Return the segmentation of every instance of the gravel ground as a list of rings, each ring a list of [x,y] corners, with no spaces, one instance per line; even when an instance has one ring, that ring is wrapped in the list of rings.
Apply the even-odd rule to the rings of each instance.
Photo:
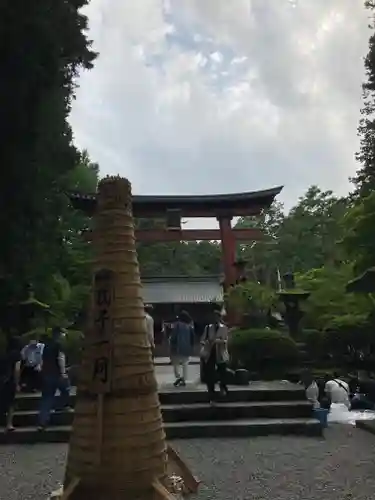
[[[294,437],[272,437],[248,439],[212,439],[181,441],[175,441],[174,446],[180,451],[203,482],[197,499],[234,500],[296,500],[366,500],[374,499],[375,483],[374,467],[375,459],[375,437],[363,431],[344,426],[334,426],[327,430],[325,439]],[[56,487],[63,475],[65,458],[67,449],[66,445],[39,445],[35,446],[2,446],[0,450],[0,500],[42,500]]]

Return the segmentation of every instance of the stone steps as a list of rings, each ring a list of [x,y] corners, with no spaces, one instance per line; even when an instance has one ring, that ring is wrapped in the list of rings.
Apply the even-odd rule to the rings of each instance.
[[[177,405],[162,405],[161,407],[164,423],[195,421],[221,421],[241,419],[261,418],[277,418],[281,419],[286,418],[307,418],[311,417],[311,405],[306,401],[284,401],[279,402],[244,402],[218,403],[214,408],[205,403],[201,403]],[[37,410],[16,410],[14,417],[14,424],[16,428],[29,427],[35,426],[37,421]],[[74,410],[69,409],[52,413],[51,418],[51,426],[68,426],[72,425],[74,414]]]
[[[240,401],[242,402],[222,402],[213,407],[210,406],[206,403],[202,403],[182,405],[163,405],[161,406],[164,423],[177,422],[182,422],[198,420],[201,421],[215,421],[219,420],[223,421],[241,419],[264,418],[298,418],[311,417],[311,406],[307,401],[263,402],[259,401],[253,402]]]
[[[252,383],[249,387],[240,388],[235,386],[230,388],[230,391],[224,402],[266,402],[299,401],[305,400],[305,394],[303,389],[292,384],[283,384],[279,386],[271,382],[269,383],[266,382],[262,383]],[[165,385],[159,392],[159,397],[161,405],[176,405],[206,403],[208,401],[206,389],[202,386],[191,385],[184,388],[174,388],[173,385]],[[16,405],[18,410],[37,410],[40,398],[40,394],[36,393],[30,394],[18,394],[16,400]],[[76,400],[75,389],[73,387],[69,405],[73,407]]]
[[[319,422],[312,418],[312,406],[306,401],[303,388],[289,383],[265,383],[252,383],[248,388],[231,386],[228,396],[212,407],[208,404],[206,391],[204,387],[196,384],[177,389],[170,385],[164,385],[159,393],[163,418],[167,437],[171,439],[210,437],[235,437],[277,434],[301,434],[314,436],[321,435],[322,431]],[[17,396],[17,402],[14,423],[16,430],[11,433],[0,432],[0,443],[68,442],[75,410],[69,409],[52,413],[49,429],[39,434],[36,429],[37,413],[40,398],[39,394],[22,394]],[[76,397],[73,389],[70,403],[74,407]]]
[[[321,436],[322,433],[320,424],[315,419],[309,418],[294,418],[276,419],[266,418],[264,419],[242,419],[219,421],[203,421],[177,422],[165,424],[167,438],[172,439],[177,439],[217,437],[219,438],[230,437],[250,437],[270,435],[286,435],[291,434],[296,435],[315,436]]]
[[[263,419],[258,419],[247,419],[225,420],[179,422],[165,423],[165,428],[167,439],[171,440],[176,439],[239,437],[250,437],[270,435],[301,435],[315,437],[322,436],[321,426],[317,420],[310,418],[296,418],[274,419],[267,418]],[[71,430],[70,426],[57,425],[51,426],[43,432],[38,432],[35,427],[21,427],[10,433],[0,430],[0,444],[26,444],[49,443],[65,443],[69,441]]]

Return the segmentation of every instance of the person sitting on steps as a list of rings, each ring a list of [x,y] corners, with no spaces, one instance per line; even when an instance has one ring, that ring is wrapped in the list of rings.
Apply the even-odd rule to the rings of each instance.
[[[308,370],[304,370],[301,376],[301,382],[305,388],[305,392],[307,400],[311,402],[314,408],[320,408],[319,397],[319,388],[316,382],[313,377],[312,373]]]
[[[325,394],[327,398],[331,404],[342,404],[349,408],[350,408],[349,387],[348,383],[341,379],[339,372],[335,371],[333,374],[333,378],[327,381],[325,385]]]

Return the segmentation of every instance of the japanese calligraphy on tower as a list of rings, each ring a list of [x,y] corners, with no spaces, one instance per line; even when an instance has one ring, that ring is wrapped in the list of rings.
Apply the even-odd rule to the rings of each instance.
[[[97,272],[94,279],[94,293],[93,322],[92,341],[102,341],[106,339],[110,340],[112,333],[112,325],[113,321],[112,314],[114,298],[114,274],[112,271],[103,269]]]
[[[89,350],[90,370],[89,391],[98,394],[104,394],[111,391],[112,351],[113,319],[114,287],[114,273],[106,269],[102,269],[95,274],[94,281],[94,300],[92,312],[93,315],[90,332],[88,332],[88,342],[87,349]]]
[[[105,394],[111,391],[112,350],[110,341],[103,341],[89,346],[90,352],[90,370],[89,391],[95,394]]]

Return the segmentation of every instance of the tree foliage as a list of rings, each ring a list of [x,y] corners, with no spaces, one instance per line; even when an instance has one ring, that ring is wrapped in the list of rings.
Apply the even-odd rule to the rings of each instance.
[[[339,262],[343,258],[340,247],[336,244],[343,238],[343,227],[341,222],[349,203],[346,199],[338,198],[330,191],[322,191],[316,186],[311,186],[306,193],[288,213],[284,214],[282,205],[276,202],[262,216],[258,225],[268,237],[265,241],[254,244],[244,245],[240,248],[240,256],[248,262],[249,274],[253,279],[269,285],[276,286],[278,270],[281,275],[287,272],[305,272],[313,268],[318,268],[327,263]],[[249,227],[249,224],[254,223],[253,219],[243,218],[238,222],[238,227]]]
[[[280,233],[285,217],[282,203],[275,201],[268,210],[263,211],[260,217],[256,218],[248,217],[241,217],[235,226],[238,228],[248,228],[256,226],[263,232],[266,240],[240,245],[238,250],[239,258],[247,262],[248,274],[251,279],[256,282],[261,282],[268,285],[274,284],[277,276],[277,270],[281,264],[280,261],[280,254],[279,241]]]
[[[346,293],[346,285],[353,277],[353,268],[351,264],[343,264],[339,266],[333,266],[327,265],[296,276],[296,280],[298,287],[307,291],[311,292],[309,299],[304,303],[303,307],[305,314],[303,321],[306,328],[317,329],[324,329],[332,327],[337,319],[345,316],[350,315],[352,323],[356,321],[361,322],[368,317],[373,307],[371,299],[365,295],[358,294]]]
[[[347,213],[343,222],[345,233],[343,240],[344,247],[350,260],[355,263],[355,270],[358,274],[364,272],[366,269],[375,265],[375,240],[374,236],[375,218],[375,191],[364,198],[360,198],[352,208]]]
[[[342,228],[340,222],[347,208],[347,201],[336,197],[332,191],[322,191],[316,186],[312,186],[293,208],[285,219],[280,232],[280,254],[283,260],[288,267],[285,271],[301,272],[320,267],[327,263],[333,263],[341,259],[337,243],[342,237]]]
[[[72,209],[68,204],[62,213],[60,226],[62,242],[60,250],[60,257],[57,272],[53,275],[55,284],[53,290],[58,292],[57,296],[52,296],[47,288],[49,302],[53,310],[60,313],[60,324],[66,318],[68,323],[77,321],[88,299],[91,285],[91,274],[92,248],[85,234],[92,229],[92,220],[84,214]],[[98,183],[99,168],[97,164],[92,162],[89,157],[87,151],[82,151],[81,160],[69,174],[65,180],[68,190],[77,190],[84,193],[91,193],[95,191]]]
[[[233,307],[240,313],[253,313],[258,312],[261,314],[266,315],[271,309],[276,307],[277,301],[275,291],[269,287],[253,281],[248,281],[234,287],[228,292],[227,297],[229,307]]]
[[[67,199],[63,192],[64,182],[68,173],[74,170],[80,159],[79,154],[72,141],[72,131],[67,120],[79,71],[91,68],[96,55],[90,48],[90,43],[86,37],[87,19],[78,10],[87,4],[87,0],[20,2],[3,0],[0,10],[0,58],[3,77],[0,81],[0,111],[4,125],[0,139],[0,157],[2,167],[0,177],[0,222],[3,234],[3,240],[0,251],[0,271],[6,296],[20,296],[26,281],[33,281],[36,287],[42,289],[46,281],[57,269],[62,244],[61,231],[61,216],[67,205]]]
[[[229,347],[232,363],[235,368],[240,367],[245,367],[251,372],[256,372],[262,375],[263,380],[268,377],[275,379],[285,376],[285,372],[293,367],[299,361],[299,353],[298,348],[293,339],[286,334],[274,330],[256,329],[238,329],[231,332]]]
[[[360,114],[362,115],[358,129],[358,133],[360,137],[361,145],[357,158],[361,165],[356,174],[353,180],[356,187],[355,195],[363,197],[368,196],[375,188],[375,33],[372,33],[369,42],[369,50],[365,60],[365,64],[366,80],[363,84],[363,98],[364,104]],[[375,25],[375,15],[374,17],[375,3],[373,0],[369,0],[365,2],[366,7],[372,12],[372,19],[371,28],[374,29]]]
[[[92,220],[84,214],[71,208],[69,204],[65,204],[60,214],[60,223],[59,228],[61,240],[56,257],[57,262],[51,274],[49,269],[43,269],[43,261],[39,262],[41,277],[37,283],[36,292],[39,298],[50,305],[53,314],[49,320],[49,324],[67,326],[77,322],[81,328],[84,318],[83,314],[88,300],[91,286],[91,274],[92,248],[86,235],[87,231],[92,230]],[[98,180],[98,166],[90,161],[88,154],[84,151],[81,156],[81,161],[69,174],[64,181],[68,189],[76,188],[80,191],[89,193],[95,191]]]
[[[188,242],[154,243],[150,244],[141,242],[137,244],[138,256],[142,274],[146,276],[164,276],[183,275],[188,276],[211,275],[219,275],[221,271],[221,246],[219,242],[211,241],[200,241],[196,242]],[[143,229],[164,228],[164,221],[155,219],[142,219],[136,222],[138,228]]]
[[[353,206],[346,215],[344,223],[345,234],[344,239],[344,246],[350,259],[354,260],[356,272],[360,273],[375,265],[375,243],[374,239],[375,207],[375,197],[374,193],[375,187],[375,33],[373,32],[369,41],[369,51],[365,59],[366,80],[363,85],[363,94],[364,104],[361,112],[362,116],[358,130],[361,143],[360,151],[356,156],[361,165],[354,179],[355,187]],[[366,7],[372,12],[372,29],[375,29],[375,1],[366,1]]]

